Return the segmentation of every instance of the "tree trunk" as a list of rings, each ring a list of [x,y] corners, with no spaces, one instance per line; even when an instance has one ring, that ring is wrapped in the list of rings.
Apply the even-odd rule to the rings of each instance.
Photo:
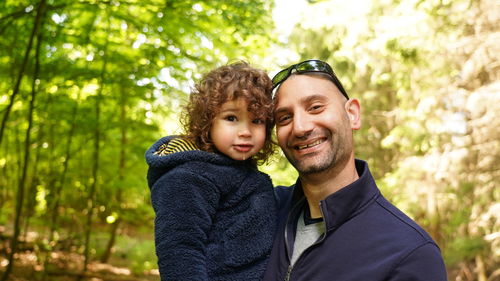
[[[95,116],[94,145],[94,162],[92,172],[92,176],[93,180],[89,191],[88,200],[88,210],[85,235],[84,254],[84,258],[83,273],[86,273],[90,259],[89,253],[91,229],[92,229],[92,220],[94,211],[95,195],[98,182],[99,163],[100,151],[100,139],[101,135],[100,128],[100,119],[101,111],[100,104],[102,97],[103,90],[105,83],[105,78],[107,62],[107,49],[108,41],[107,39],[105,45],[103,49],[104,53],[103,60],[103,64],[101,70],[100,79],[100,84],[99,89],[97,93],[95,105]],[[109,20],[108,25],[109,27]]]
[[[19,91],[21,82],[24,75],[25,70],[29,57],[33,42],[38,30],[41,23],[42,14],[45,8],[46,0],[40,0],[37,10],[37,14],[35,20],[31,35],[29,39],[24,58],[21,64],[19,73],[14,87],[13,92],[10,98],[10,101],[5,110],[5,113],[2,120],[0,127],[0,146],[3,139],[3,135],[10,112],[14,104],[15,99]]]
[[[112,252],[112,250],[116,241],[116,238],[118,233],[119,225],[121,224],[121,220],[119,217],[112,225],[110,231],[110,238],[108,242],[105,250],[101,256],[101,257],[100,261],[103,263],[107,263],[109,260],[111,256]]]
[[[28,126],[26,134],[24,149],[24,159],[21,177],[18,185],[18,189],[16,199],[16,209],[14,225],[14,233],[11,242],[11,248],[8,260],[8,264],[1,281],[6,281],[8,278],[12,270],[14,261],[14,255],[16,252],[19,241],[18,239],[20,232],[20,221],[21,221],[24,197],[25,181],[26,181],[30,155],[31,130],[33,125],[33,115],[36,97],[36,82],[39,72],[39,55],[41,42],[40,41],[40,37],[38,37],[36,56],[35,69],[33,80],[31,97],[28,114]],[[38,27],[42,25],[42,19],[45,6],[45,0],[41,0],[38,9],[32,34],[23,64],[26,64],[33,39],[37,33]],[[3,132],[5,117],[9,115],[7,110],[2,125],[2,130]],[[17,84],[19,84],[22,77],[21,73]],[[22,72],[24,72],[24,66],[22,66]],[[16,85],[17,89],[20,85]],[[0,134],[0,142],[1,140],[1,132]]]
[[[59,209],[62,191],[65,184],[69,163],[72,155],[71,150],[73,140],[76,128],[76,115],[77,117],[80,95],[80,91],[78,91],[76,102],[72,110],[72,117],[71,126],[68,135],[68,137],[63,165],[63,169],[60,176],[60,179],[53,191],[53,196],[52,201],[48,209],[50,220],[49,224],[48,249],[47,253],[45,253],[44,262],[44,272],[42,276],[42,280],[46,280],[47,275],[48,271],[48,266],[50,262],[50,258],[51,246],[54,242],[54,235],[58,222],[57,220],[59,216]]]
[[[121,89],[120,110],[121,137],[120,142],[120,151],[118,172],[119,178],[119,185],[117,189],[116,195],[117,209],[118,216],[122,216],[121,207],[122,193],[123,185],[125,177],[126,165],[126,158],[127,136],[127,130],[126,121],[127,111],[126,107],[127,103],[127,92],[125,89]],[[101,257],[101,262],[106,263],[109,259],[111,255],[113,247],[115,243],[118,230],[121,223],[121,218],[119,217],[115,222],[111,230],[110,235],[110,239],[107,246],[105,251]]]
[[[29,231],[30,221],[31,217],[35,215],[36,211],[35,210],[37,202],[36,202],[38,179],[39,181],[38,174],[38,167],[40,156],[40,145],[37,145],[31,171],[31,176],[26,181],[25,185],[29,186],[28,187],[26,195],[26,200],[27,198],[25,210],[24,232],[23,230],[24,236],[24,240],[27,240],[27,235]],[[40,135],[34,138],[38,138],[37,142],[38,144]],[[40,36],[38,40],[41,40]],[[39,50],[37,46],[37,51]]]
[[[475,258],[476,264],[476,269],[478,281],[487,281],[487,276],[484,261],[481,255],[482,254],[477,254]]]
[[[25,218],[24,230],[25,240],[27,240],[27,235],[29,227],[30,218],[34,215],[35,212],[36,200],[37,173],[40,150],[38,145],[37,147],[37,152],[34,159],[32,173],[30,179],[26,178],[25,183],[28,187]],[[40,53],[41,45],[43,38],[43,33],[38,31],[37,40],[37,44],[35,54],[35,68],[33,77],[32,82],[32,95],[33,99],[35,98],[37,89],[37,81],[39,76],[40,70]],[[43,26],[43,18],[40,24],[40,30]],[[32,126],[30,123],[30,129]],[[32,120],[29,121],[32,122]]]
[[[3,167],[0,171],[0,213],[4,205],[4,204],[10,196],[10,188],[6,188],[8,187],[17,185],[17,183],[12,183],[12,179],[14,174],[10,170],[9,172],[10,167],[15,165],[14,161],[6,162]],[[17,50],[17,46],[19,46],[19,36],[13,37],[10,46],[1,51],[5,51],[8,57],[15,58],[15,53]],[[11,85],[15,85],[17,74],[17,66],[21,63],[14,60],[9,68],[8,75],[10,77],[9,82]],[[0,144],[0,155],[8,155],[10,151],[19,151],[17,150],[12,150],[8,141],[6,141],[2,151],[1,152],[2,147]],[[13,132],[10,137],[15,136],[15,132]],[[3,107],[0,111],[3,111]],[[16,169],[17,172],[20,169]],[[4,74],[7,75],[7,73]]]
[[[94,161],[92,169],[92,182],[89,191],[87,202],[87,206],[88,210],[87,215],[87,219],[85,229],[84,256],[83,274],[87,271],[88,266],[90,257],[89,254],[90,242],[90,238],[92,226],[92,220],[94,212],[94,208],[96,188],[98,179],[99,163],[100,152],[99,148],[100,140],[100,129],[99,125],[100,115],[100,100],[102,92],[103,83],[101,82],[100,88],[96,97],[95,106],[95,110],[96,126],[94,132],[94,146],[93,161]]]
[[[71,125],[68,137],[64,159],[63,164],[63,169],[60,176],[57,186],[54,191],[53,199],[53,203],[50,207],[50,222],[49,237],[49,241],[52,241],[55,230],[57,226],[58,211],[60,203],[62,190],[64,187],[69,164],[72,155],[71,150],[74,136],[77,125],[76,116],[78,112],[78,101],[80,97],[80,92],[78,92],[77,101],[74,106],[72,110],[72,118]]]

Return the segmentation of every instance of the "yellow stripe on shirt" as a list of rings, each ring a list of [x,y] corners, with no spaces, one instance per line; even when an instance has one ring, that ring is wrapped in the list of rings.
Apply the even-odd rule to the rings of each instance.
[[[168,143],[161,145],[158,149],[154,154],[156,155],[163,156],[168,155],[173,153],[182,152],[186,151],[199,150],[196,145],[192,142],[188,140],[181,138],[177,138],[170,140]]]

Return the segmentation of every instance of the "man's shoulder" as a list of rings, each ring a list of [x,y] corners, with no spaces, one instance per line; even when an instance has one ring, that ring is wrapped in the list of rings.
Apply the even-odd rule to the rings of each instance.
[[[409,216],[381,195],[377,200],[377,205],[381,207],[388,215],[387,223],[391,224],[395,232],[399,232],[400,237],[405,237],[408,239],[413,240],[413,243],[419,244],[423,244],[428,243],[435,244],[435,243],[431,236],[426,232],[422,226],[421,226]]]

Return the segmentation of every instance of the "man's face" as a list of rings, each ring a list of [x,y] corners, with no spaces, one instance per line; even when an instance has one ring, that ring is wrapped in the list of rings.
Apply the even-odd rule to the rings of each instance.
[[[353,152],[352,135],[352,129],[358,129],[359,124],[350,120],[359,121],[359,104],[355,101],[357,106],[353,116],[353,112],[350,108],[351,100],[347,101],[331,81],[317,76],[300,74],[291,76],[281,85],[276,94],[275,117],[278,143],[288,159],[301,175],[305,175],[324,172],[345,164]]]

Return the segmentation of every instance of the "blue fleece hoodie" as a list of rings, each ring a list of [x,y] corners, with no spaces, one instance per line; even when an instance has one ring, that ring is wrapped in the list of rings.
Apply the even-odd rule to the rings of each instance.
[[[148,183],[150,187],[152,204],[156,215],[155,222],[155,242],[161,280],[261,280],[272,245],[276,219],[276,206],[272,183],[268,175],[258,171],[249,161],[235,161],[223,155],[196,150],[189,144],[169,150],[165,149],[175,137],[164,137],[154,144],[146,153],[146,160],[150,167],[148,173]]]

